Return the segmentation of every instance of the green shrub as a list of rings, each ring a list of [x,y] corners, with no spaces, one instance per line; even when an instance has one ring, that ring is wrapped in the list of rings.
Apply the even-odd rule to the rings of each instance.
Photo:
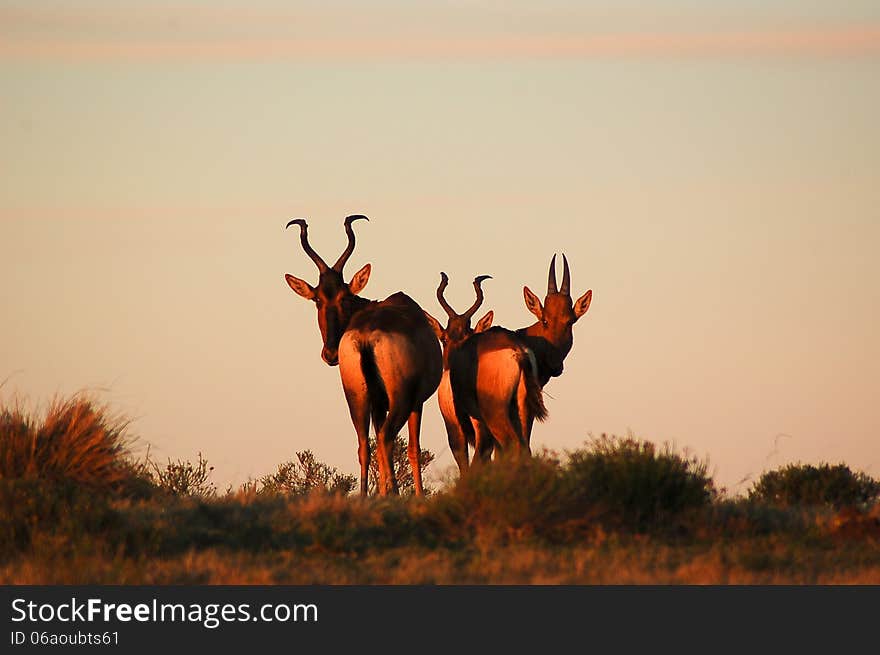
[[[813,505],[828,505],[837,508],[867,504],[876,501],[880,495],[880,482],[863,473],[854,473],[847,465],[839,464],[834,466],[824,463],[817,466],[802,464],[792,464],[776,470],[763,473],[759,479],[749,491],[749,500],[784,506]]]
[[[71,482],[92,487],[110,488],[116,485],[128,475],[125,459],[127,448],[125,433],[127,421],[110,413],[107,409],[85,395],[79,394],[67,399],[56,399],[52,401],[44,415],[39,416],[22,408],[20,404],[0,408],[0,479],[40,479],[58,482]]]
[[[674,453],[667,444],[661,450],[648,441],[603,435],[599,438],[591,440],[586,448],[570,453],[563,472],[566,488],[572,508],[587,515],[636,529],[648,528],[685,511],[707,506],[716,495],[713,482],[707,474],[707,464],[694,457]]]

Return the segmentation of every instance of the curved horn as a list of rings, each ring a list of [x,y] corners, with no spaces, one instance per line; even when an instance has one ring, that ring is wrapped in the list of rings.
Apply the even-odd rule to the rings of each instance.
[[[328,267],[321,257],[313,250],[308,241],[307,228],[308,227],[305,219],[293,219],[286,225],[285,230],[293,225],[299,225],[300,229],[300,238],[303,249],[316,265],[321,273],[325,272],[328,268]]]
[[[492,279],[492,277],[488,275],[482,275],[475,278],[473,283],[477,298],[473,305],[462,315],[465,318],[470,319],[481,305],[484,299],[483,292],[481,286],[482,281],[486,279]]]
[[[448,278],[445,272],[441,272],[441,281],[437,291],[437,298],[441,306],[446,312],[449,318],[452,318],[456,316],[455,312],[447,302],[443,296],[443,294],[448,284]]]
[[[557,293],[557,287],[556,274],[555,263],[556,255],[554,254],[551,262],[548,277],[548,281],[547,294],[553,293]]]
[[[348,237],[348,245],[345,250],[333,266],[332,268],[337,272],[342,273],[344,266],[355,248],[355,235],[350,223],[362,219],[369,221],[368,217],[364,215],[349,215],[344,222],[345,230]]]
[[[564,253],[563,255],[564,267],[562,285],[561,283],[560,293],[567,295],[570,295],[570,272],[568,263]]]

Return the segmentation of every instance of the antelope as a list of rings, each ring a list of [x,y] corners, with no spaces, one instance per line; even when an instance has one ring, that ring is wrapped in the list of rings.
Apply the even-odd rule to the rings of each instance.
[[[592,297],[592,290],[588,290],[585,294],[573,302],[570,293],[570,271],[567,259],[563,253],[564,270],[561,287],[557,290],[556,267],[556,254],[552,258],[549,271],[547,291],[543,305],[536,295],[527,286],[523,287],[525,303],[530,312],[539,320],[530,326],[516,330],[516,334],[535,353],[538,365],[538,376],[541,389],[547,384],[550,378],[560,376],[563,371],[563,362],[573,345],[573,326],[589,309]],[[539,417],[532,415],[527,411],[521,411],[519,417],[528,441],[534,420]]]
[[[442,354],[434,333],[420,306],[406,294],[398,292],[381,301],[369,300],[358,295],[366,286],[372,267],[368,262],[345,284],[342,270],[355,248],[355,235],[351,224],[359,219],[370,220],[364,215],[350,215],[343,221],[349,244],[334,265],[329,267],[309,244],[306,219],[292,219],[285,228],[299,225],[302,248],[319,269],[319,281],[315,287],[289,274],[285,275],[286,282],[295,293],[316,303],[319,329],[323,340],[322,359],[330,366],[339,366],[342,384],[352,421],[357,432],[361,495],[367,495],[370,452],[368,437],[371,419],[376,432],[380,495],[398,494],[398,487],[393,468],[393,451],[395,438],[406,422],[409,430],[408,457],[412,470],[416,495],[423,495],[419,455],[419,439],[423,404],[437,389],[442,373]]]
[[[519,455],[529,450],[519,419],[521,411],[542,420],[546,416],[537,379],[537,364],[532,353],[513,332],[499,327],[490,327],[495,314],[490,310],[472,330],[469,323],[484,299],[481,282],[491,276],[478,276],[473,283],[476,295],[475,303],[462,314],[457,314],[443,297],[449,278],[442,272],[436,298],[449,317],[445,330],[436,318],[425,313],[443,347],[443,375],[438,391],[438,400],[446,427],[450,447],[462,476],[469,469],[468,444],[473,444],[475,451],[474,463],[487,461],[497,443],[501,451]]]

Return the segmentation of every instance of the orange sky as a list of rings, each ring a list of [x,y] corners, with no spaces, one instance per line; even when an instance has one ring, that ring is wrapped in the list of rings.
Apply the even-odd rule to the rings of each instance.
[[[0,204],[0,304],[0,377],[4,395],[19,392],[36,399],[89,386],[135,417],[134,430],[159,458],[208,456],[221,486],[264,474],[305,447],[344,471],[356,471],[356,445],[336,371],[323,365],[314,308],[288,290],[283,273],[312,279],[316,272],[284,225],[293,216],[309,216],[315,248],[334,259],[344,246],[343,216],[367,213],[348,274],[370,261],[374,272],[364,295],[381,298],[402,288],[435,314],[439,270],[448,271],[452,304],[469,304],[472,277],[487,272],[486,305],[509,328],[530,323],[520,288],[542,289],[553,252],[568,254],[575,294],[594,289],[592,309],[578,325],[564,376],[547,386],[550,421],[535,429],[535,444],[560,450],[577,447],[590,432],[634,433],[708,455],[720,483],[740,491],[764,469],[790,461],[841,461],[880,476],[877,409],[880,206],[880,12],[870,3],[716,3],[579,3],[557,0],[547,3],[377,3],[368,13],[353,3],[198,4],[177,8],[58,3],[50,10],[9,2],[0,5],[0,91],[3,109]],[[434,401],[426,411],[423,444],[438,455],[437,470],[453,465]]]
[[[880,19],[856,14],[825,22],[815,15],[799,20],[730,14],[680,16],[646,10],[641,16],[626,12],[589,11],[590,6],[545,8],[523,7],[501,14],[490,3],[475,3],[469,8],[426,6],[422,10],[397,7],[367,13],[341,3],[320,8],[306,5],[297,8],[192,6],[160,7],[101,5],[49,9],[13,5],[0,8],[5,37],[0,43],[0,57],[11,59],[112,60],[227,60],[405,58],[485,58],[721,56],[769,56],[778,55],[818,57],[875,54],[880,50]],[[582,29],[572,29],[570,19]]]

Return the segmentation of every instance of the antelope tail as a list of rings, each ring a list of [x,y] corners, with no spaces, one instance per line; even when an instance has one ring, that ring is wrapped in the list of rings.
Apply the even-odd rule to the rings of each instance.
[[[525,379],[526,393],[526,405],[531,415],[538,421],[544,422],[548,416],[548,412],[544,404],[543,397],[542,388],[538,380],[538,371],[537,362],[534,353],[529,349],[525,349],[525,354],[527,354],[527,359],[523,363],[523,374]]]
[[[361,358],[361,368],[363,375],[373,416],[385,416],[389,409],[389,399],[381,376],[378,369],[372,345],[362,345],[359,347]],[[375,429],[377,433],[381,426],[375,425]]]

